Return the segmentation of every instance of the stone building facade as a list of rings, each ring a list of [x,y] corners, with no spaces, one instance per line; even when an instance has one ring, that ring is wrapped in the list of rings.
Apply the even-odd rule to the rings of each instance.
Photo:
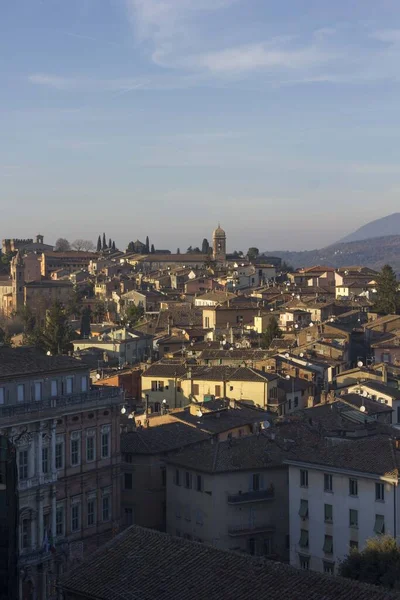
[[[120,518],[120,467],[119,418],[122,396],[119,388],[90,388],[89,368],[76,359],[64,356],[46,356],[31,348],[4,348],[0,349],[0,431],[14,443],[17,455],[19,507],[18,522],[19,552],[19,600],[49,600],[56,597],[55,581],[57,576],[81,560],[118,531]]]

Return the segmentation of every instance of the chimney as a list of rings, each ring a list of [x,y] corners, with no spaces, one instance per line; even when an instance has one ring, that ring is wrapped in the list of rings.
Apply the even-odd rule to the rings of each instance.
[[[385,364],[383,364],[382,367],[382,383],[387,384],[387,368]]]

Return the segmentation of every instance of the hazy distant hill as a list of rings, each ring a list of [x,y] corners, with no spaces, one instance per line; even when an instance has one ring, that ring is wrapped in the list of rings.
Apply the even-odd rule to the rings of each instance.
[[[354,232],[341,239],[338,243],[345,242],[350,242],[385,236],[395,236],[400,235],[400,213],[396,213],[384,217],[370,222],[361,227]]]
[[[391,235],[393,236],[376,237],[372,239],[343,243],[339,243],[320,249],[308,251],[295,252],[287,251],[269,251],[264,254],[271,255],[280,257],[286,262],[296,268],[316,265],[331,266],[336,267],[362,265],[379,270],[385,264],[390,264],[398,274],[400,271],[400,235]]]

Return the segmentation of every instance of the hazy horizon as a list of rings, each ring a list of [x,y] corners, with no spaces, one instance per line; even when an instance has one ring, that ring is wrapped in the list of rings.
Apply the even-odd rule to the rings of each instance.
[[[123,250],[130,240],[149,238],[157,247],[183,251],[210,237],[218,222],[226,230],[229,251],[256,246],[261,250],[301,250],[325,247],[370,221],[397,211],[399,180],[399,113],[400,4],[394,0],[308,1],[307,11],[299,0],[285,0],[280,3],[264,0],[25,0],[15,0],[2,9],[0,27],[3,62],[0,102],[0,149],[1,237],[33,237],[40,232],[50,244],[59,237],[91,239],[94,243],[104,230]]]

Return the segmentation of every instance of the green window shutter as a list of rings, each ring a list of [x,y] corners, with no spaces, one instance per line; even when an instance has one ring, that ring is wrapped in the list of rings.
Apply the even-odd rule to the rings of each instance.
[[[325,534],[325,539],[323,549],[324,552],[330,554],[333,552],[333,540],[332,536],[326,535]]]
[[[301,530],[299,545],[304,548],[309,546],[309,534],[308,530]]]
[[[383,534],[385,530],[384,520],[384,516],[382,515],[376,515],[375,518],[375,524],[374,529],[375,533],[379,534]]]

